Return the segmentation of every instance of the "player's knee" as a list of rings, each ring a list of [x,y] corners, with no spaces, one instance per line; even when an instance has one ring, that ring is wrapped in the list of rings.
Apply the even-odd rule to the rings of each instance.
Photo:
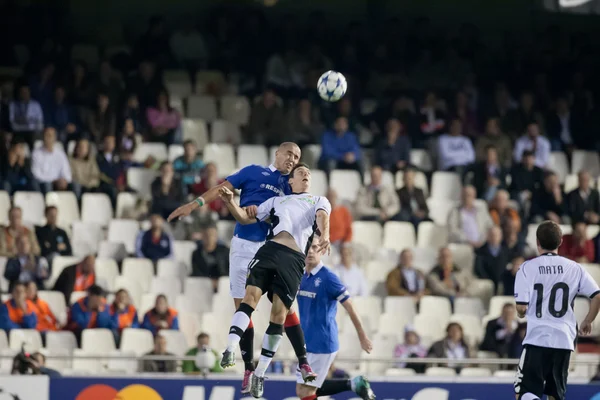
[[[296,387],[296,394],[298,398],[302,399],[309,396],[316,394],[316,388],[314,387],[309,386],[301,384],[297,384]]]
[[[244,303],[248,304],[254,308],[256,308],[257,305],[262,295],[262,292],[258,287],[248,286],[246,290],[246,293],[243,300]]]

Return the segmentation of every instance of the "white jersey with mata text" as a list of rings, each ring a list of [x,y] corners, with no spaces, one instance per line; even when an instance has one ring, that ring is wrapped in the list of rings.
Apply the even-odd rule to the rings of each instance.
[[[331,211],[331,206],[329,202],[325,197],[312,195],[307,193],[295,194],[271,198],[261,204],[258,209],[256,218],[260,221],[270,220],[271,228],[267,240],[284,231],[289,233],[294,239],[299,249],[306,254],[317,228],[316,221],[316,214],[318,210],[323,210],[329,215]]]
[[[574,299],[578,294],[591,298],[600,293],[598,285],[584,268],[578,263],[552,253],[546,253],[522,264],[516,275],[514,293],[517,305],[528,305],[526,314],[527,320],[527,332],[523,343],[548,348],[574,350],[574,344],[577,334],[577,323],[573,308]]]

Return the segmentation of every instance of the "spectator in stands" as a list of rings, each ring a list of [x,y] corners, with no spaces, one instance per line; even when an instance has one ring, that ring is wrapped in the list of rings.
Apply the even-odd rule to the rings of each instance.
[[[24,142],[28,144],[31,150],[33,146],[35,134],[41,132],[44,126],[44,118],[42,109],[38,101],[31,99],[31,93],[28,84],[23,84],[19,87],[18,94],[18,100],[14,100],[10,103],[9,110],[9,115],[12,132],[16,141]]]
[[[568,213],[573,221],[582,221],[591,224],[598,224],[600,221],[600,195],[598,191],[590,186],[590,181],[591,177],[588,171],[583,170],[578,173],[578,187],[567,194]]]
[[[428,351],[421,343],[421,339],[413,326],[407,325],[404,330],[404,343],[396,345],[394,352],[394,357],[398,359],[405,358],[426,358]],[[407,368],[412,369],[417,373],[424,373],[426,365],[422,364],[402,362],[399,362],[395,364],[397,368]]]
[[[409,249],[403,249],[399,257],[399,262],[396,268],[389,272],[386,279],[386,288],[388,296],[412,296],[415,302],[418,303],[422,297],[428,293],[426,285],[425,277],[421,271],[414,268],[413,263],[413,252]]]
[[[29,365],[30,370],[29,372],[33,375],[45,375],[51,378],[61,377],[61,373],[56,370],[49,368],[45,366],[46,362],[46,358],[41,352],[36,352],[31,354],[32,361],[29,361],[30,367]],[[11,374],[15,375],[20,373],[16,367],[18,367],[18,363],[13,363],[13,369]]]
[[[544,179],[544,185],[534,193],[531,208],[531,213],[533,221],[538,222],[548,219],[560,224],[566,224],[570,223],[570,218],[567,213],[568,211],[567,202],[563,191],[561,187],[556,174],[552,172],[546,172]]]
[[[518,211],[510,207],[509,200],[509,195],[507,191],[503,190],[500,190],[496,192],[493,200],[490,205],[490,217],[496,226],[503,227],[510,221],[514,221],[516,224],[516,231],[521,232],[521,220]]]
[[[73,65],[67,92],[68,92],[70,101],[75,107],[88,107],[91,99],[91,88],[87,65],[82,61],[76,61]]]
[[[11,293],[12,298],[4,303],[0,308],[0,328],[8,332],[13,329],[35,329],[38,323],[33,303],[27,299],[25,284],[21,282],[18,282],[13,285]]]
[[[519,323],[515,334],[513,334],[510,342],[508,348],[507,358],[511,358],[514,359],[519,358],[522,353],[524,347],[523,342],[526,335],[527,329],[527,323],[526,322],[522,323]]]
[[[369,290],[366,278],[362,270],[355,262],[353,258],[353,250],[349,245],[341,248],[341,262],[334,268],[334,272],[339,276],[341,281],[347,289],[351,297],[352,296],[369,296]]]
[[[41,249],[41,255],[47,259],[50,264],[52,263],[52,259],[57,255],[66,256],[72,256],[72,250],[69,238],[66,232],[57,226],[57,215],[58,211],[55,206],[47,206],[45,210],[46,224],[42,227],[36,227],[36,236]]]
[[[192,272],[190,276],[199,277],[207,277],[212,279],[214,292],[216,292],[218,285],[218,279],[223,276],[228,276],[229,272],[229,248],[218,240],[218,232],[215,224],[211,224],[203,227],[201,233],[202,239],[197,248],[192,255]]]
[[[399,220],[413,223],[416,230],[419,223],[429,219],[429,211],[423,189],[415,187],[415,182],[416,170],[412,168],[406,168],[403,174],[403,187],[397,191],[400,203],[400,212],[398,216]]]
[[[511,197],[519,202],[520,206],[526,211],[525,215],[528,215],[533,195],[543,184],[544,174],[543,170],[539,167],[535,165],[535,157],[533,151],[525,150],[523,154],[521,163],[513,166],[510,173],[511,177],[511,183],[510,187]]]
[[[548,163],[551,151],[550,143],[547,138],[540,135],[540,130],[539,125],[535,122],[531,122],[527,125],[526,134],[520,137],[515,144],[513,156],[516,162],[521,162],[525,151],[528,150],[534,154],[535,158],[535,165],[541,168],[545,168]]]
[[[520,267],[525,261],[522,255],[518,255],[513,258],[505,271],[503,275],[504,291],[504,296],[514,296],[514,288],[515,278],[516,274]]]
[[[358,171],[362,175],[362,151],[357,136],[352,132],[348,131],[348,120],[344,117],[339,117],[335,119],[334,129],[326,131],[322,138],[322,152],[318,163],[319,169],[323,170],[327,173],[334,169],[353,169]]]
[[[39,183],[41,189],[44,194],[50,191],[55,190],[63,191],[68,189],[72,179],[72,174],[68,158],[63,149],[56,145],[56,129],[49,127],[44,130],[43,137],[43,145],[32,152],[32,174]]]
[[[38,288],[43,289],[43,283],[49,276],[49,265],[45,258],[33,254],[29,237],[25,235],[20,235],[16,237],[16,244],[17,252],[13,258],[8,259],[4,273],[4,277],[9,283],[9,288],[17,282],[24,282],[33,281],[37,284]]]
[[[174,360],[163,361],[147,360],[141,361],[140,372],[165,373],[174,373],[177,369],[177,362]],[[149,356],[170,356],[175,357],[174,354],[167,352],[167,339],[159,334],[154,337],[154,350],[144,355]]]
[[[31,160],[25,156],[25,144],[17,142],[13,142],[10,146],[7,156],[0,160],[1,166],[0,175],[3,185],[3,190],[7,191],[12,196],[16,191],[40,191],[39,183],[33,177],[31,166]]]
[[[60,141],[66,146],[70,140],[77,138],[80,123],[78,120],[76,110],[67,102],[66,93],[64,86],[59,85],[55,87],[54,99],[48,109],[44,109],[44,118],[46,126],[52,127],[57,131],[57,135]]]
[[[367,186],[361,187],[357,195],[356,204],[355,208],[357,217],[364,220],[374,220],[383,223],[395,217],[400,210],[400,204],[398,196],[392,186],[387,185],[382,183],[382,168],[378,166],[371,167],[371,183]]]
[[[89,329],[100,328],[109,329],[114,332],[116,327],[110,314],[109,307],[106,303],[104,290],[100,286],[92,285],[87,290],[87,296],[80,299],[71,306],[69,316],[68,329],[74,332],[80,342],[82,330]]]
[[[30,89],[32,97],[39,102],[43,110],[47,109],[50,105],[53,94],[54,86],[55,84],[53,79],[56,67],[52,61],[45,61],[39,70],[40,71],[29,80]]]
[[[325,129],[319,118],[318,113],[312,109],[312,105],[308,99],[305,98],[298,101],[295,109],[290,110],[288,118],[288,128],[290,136],[290,140],[302,147],[309,144],[318,144],[321,135]]]
[[[433,136],[436,136],[444,132],[446,125],[446,117],[442,107],[441,107],[435,92],[429,91],[425,96],[424,103],[420,110],[420,120],[421,142],[427,140]]]
[[[119,152],[126,152],[134,154],[137,147],[142,140],[141,135],[138,130],[136,130],[133,119],[128,118],[124,120],[123,125],[121,132],[119,146]]]
[[[196,183],[200,180],[202,171],[205,165],[198,153],[197,146],[193,140],[186,140],[184,143],[184,154],[173,161],[173,167],[181,182],[186,188]]]
[[[136,242],[136,256],[142,258],[148,258],[154,262],[164,258],[173,258],[173,239],[170,234],[164,231],[164,220],[160,215],[154,214],[150,216],[151,227],[149,230],[140,232]]]
[[[480,198],[484,199],[487,202],[491,201],[494,197],[498,190],[505,189],[507,188],[507,172],[503,166],[499,163],[497,151],[495,147],[490,145],[486,149],[486,155],[485,160],[474,165],[472,169],[473,173],[473,184]]]
[[[96,190],[100,184],[100,171],[95,157],[91,154],[89,141],[85,139],[78,140],[74,150],[73,155],[69,158],[72,175],[72,183],[73,191],[79,199],[83,193],[92,192]]]
[[[60,325],[56,317],[47,302],[38,296],[38,285],[33,281],[29,281],[26,285],[26,293],[27,299],[31,302],[34,307],[34,312],[37,318],[37,323],[36,330],[41,331],[39,332],[54,331],[60,329]]]
[[[464,91],[460,90],[456,94],[452,110],[452,114],[459,118],[462,124],[464,135],[470,138],[474,138],[480,134],[478,119],[476,113],[469,106],[469,99],[467,95]]]
[[[210,368],[209,372],[214,373],[223,372],[223,368],[221,367],[219,362],[220,356],[219,352],[210,346],[210,338],[207,333],[201,332],[197,337],[197,346],[190,349],[186,354],[186,356],[196,356],[200,352],[212,352],[215,356],[215,364]],[[201,371],[196,365],[195,361],[184,361],[182,367],[182,373],[197,373]]]
[[[156,65],[150,60],[144,60],[139,63],[137,74],[134,75],[128,83],[127,88],[127,92],[136,95],[138,100],[141,115],[144,115],[147,108],[156,101],[156,97],[162,87],[160,79],[156,73]]]
[[[168,329],[177,330],[179,329],[178,314],[176,310],[169,307],[166,296],[161,294],[156,297],[155,307],[153,308],[145,314],[141,327],[150,331],[156,336],[161,329]]]
[[[351,213],[345,205],[338,203],[338,197],[337,192],[330,187],[327,192],[327,198],[331,204],[330,223],[330,242],[338,247],[350,244],[352,240],[352,233],[353,235],[352,226],[353,219]]]
[[[510,261],[508,249],[503,244],[502,231],[499,226],[494,226],[489,230],[487,243],[475,251],[476,255],[474,273],[480,279],[492,280],[495,288],[494,293],[497,293],[499,285],[502,279],[503,274]]]
[[[579,263],[593,263],[596,259],[594,242],[587,237],[587,226],[585,222],[580,221],[574,223],[572,227],[572,234],[563,235],[563,240],[559,250],[559,255],[566,257]]]
[[[252,108],[248,125],[246,143],[261,144],[268,146],[280,145],[281,140],[280,136],[285,130],[285,117],[282,105],[281,105],[276,93],[271,88],[267,88],[259,99]]]
[[[124,289],[119,289],[115,294],[114,302],[110,306],[109,310],[112,320],[113,318],[113,325],[117,330],[120,335],[125,328],[140,328],[137,310],[131,302],[131,300],[128,291]]]
[[[53,290],[63,293],[66,303],[69,304],[71,294],[76,291],[85,291],[87,290],[96,284],[95,265],[95,255],[87,255],[80,263],[66,267],[60,274],[55,283]]]
[[[502,309],[502,315],[498,318],[489,321],[486,326],[484,338],[479,350],[492,352],[496,353],[499,357],[503,358],[507,357],[510,343],[511,343],[513,335],[516,334],[519,323],[516,318],[516,310],[514,304],[510,303],[506,303]]]
[[[467,295],[468,285],[468,279],[467,275],[463,274],[458,267],[454,264],[452,252],[446,247],[439,249],[438,264],[430,272],[427,277],[427,286],[431,291],[432,295],[448,297],[452,302],[456,296]]]
[[[455,360],[470,359],[470,350],[464,338],[464,334],[462,326],[456,322],[450,322],[446,329],[446,337],[442,340],[435,342],[429,350],[428,357],[435,358],[446,358]],[[454,367],[459,372],[463,367],[450,362],[447,365],[451,368]]]
[[[534,102],[534,96],[532,92],[528,91],[524,91],[521,95],[519,107],[509,111],[505,119],[505,125],[506,131],[512,139],[516,139],[518,135],[525,131],[529,122],[532,121],[541,121],[542,119],[541,115],[536,109]]]
[[[564,97],[560,97],[556,100],[555,109],[546,119],[546,131],[552,147],[552,151],[565,151],[570,154],[574,148],[586,143],[581,143],[582,130],[585,130],[584,121],[580,119],[578,113],[571,112],[568,100]]]
[[[181,116],[178,111],[171,107],[168,93],[164,89],[158,93],[154,106],[148,107],[146,114],[150,130],[147,141],[164,143],[168,146],[175,143],[177,139],[178,130],[180,130]]]
[[[510,167],[512,160],[512,150],[513,150],[510,137],[500,130],[499,122],[497,118],[492,117],[487,120],[485,134],[479,137],[476,142],[476,157],[478,161],[483,161],[487,159],[488,148],[491,146],[496,149],[497,157],[498,161],[502,167],[506,168]]]
[[[449,132],[440,136],[438,142],[439,169],[443,171],[453,171],[461,173],[471,164],[475,162],[475,152],[471,140],[463,135],[463,127],[460,118],[454,118],[451,122]]]
[[[173,33],[169,41],[171,50],[174,57],[179,66],[188,70],[194,72],[199,68],[206,69],[209,56],[208,47],[201,33],[199,33],[191,20],[184,21],[180,29]]]
[[[101,181],[100,186],[100,191],[107,193],[111,193],[115,196],[110,196],[116,198],[116,193],[120,170],[119,160],[115,151],[116,147],[116,140],[114,135],[104,136],[102,149],[97,154],[96,159],[100,172],[100,177]]]
[[[184,200],[187,193],[187,187],[183,186],[181,180],[175,176],[173,165],[169,162],[164,162],[161,166],[161,176],[156,178],[151,184],[152,202],[151,212],[160,215],[164,218],[168,217]]]
[[[114,135],[116,134],[116,116],[111,104],[108,94],[102,92],[97,94],[96,104],[93,110],[88,111],[85,117],[85,124],[91,136],[91,140],[98,144],[102,143],[105,136]]]
[[[453,243],[467,243],[476,248],[480,247],[484,243],[489,229],[493,224],[485,204],[476,203],[476,192],[474,186],[465,186],[462,191],[462,203],[457,207],[452,209],[449,214],[448,219],[449,241]]]
[[[133,132],[141,132],[144,119],[140,109],[139,99],[135,93],[132,93],[127,96],[123,112],[123,121],[131,120],[133,127]]]
[[[501,226],[503,231],[504,245],[508,249],[511,260],[516,257],[525,255],[529,250],[525,241],[525,236],[520,233],[520,223],[513,219],[508,219],[505,224]]]
[[[105,59],[101,61],[98,67],[98,71],[94,85],[94,94],[102,93],[106,93],[109,99],[109,103],[116,106],[121,100],[121,95],[124,88],[123,82],[119,74],[114,73],[110,60]]]
[[[0,256],[7,257],[12,257],[17,254],[16,239],[20,236],[25,236],[28,238],[31,245],[31,250],[34,256],[40,255],[40,247],[33,231],[24,225],[22,221],[22,208],[15,206],[9,210],[8,216],[9,220],[9,225],[0,230]]]
[[[380,140],[380,142],[375,149],[375,159],[374,164],[380,166],[381,168],[394,174],[398,171],[402,170],[410,164],[410,159],[411,143],[410,139],[402,130],[402,125],[398,119],[392,118],[387,121],[386,126],[386,136]]]

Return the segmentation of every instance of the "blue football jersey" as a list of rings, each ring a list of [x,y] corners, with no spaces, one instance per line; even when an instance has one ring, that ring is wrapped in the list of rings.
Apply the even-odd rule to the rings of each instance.
[[[280,196],[291,194],[291,189],[288,182],[289,177],[280,173],[273,165],[266,167],[258,165],[250,165],[226,178],[232,185],[236,189],[241,190],[240,201],[240,206],[243,207],[253,205],[257,206],[269,199],[276,196]],[[255,242],[260,242],[265,241],[269,228],[269,224],[265,222],[258,222],[254,224],[244,225],[237,223],[234,232],[234,236],[247,240]]]
[[[321,263],[308,274],[303,275],[297,298],[301,324],[305,337],[307,352],[318,354],[330,354],[339,351],[338,329],[336,319],[338,301],[342,303],[349,299],[349,293],[336,274],[330,270]]]

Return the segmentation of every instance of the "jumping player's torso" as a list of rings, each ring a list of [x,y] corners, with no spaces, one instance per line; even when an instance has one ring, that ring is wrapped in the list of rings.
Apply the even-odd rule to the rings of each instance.
[[[283,175],[272,165],[266,167],[258,165],[250,165],[231,175],[227,179],[235,189],[241,190],[240,199],[240,206],[243,207],[253,205],[257,206],[269,199],[273,197],[282,196],[291,193],[288,182],[288,175]],[[269,224],[265,222],[260,222],[255,224],[243,225],[237,223],[234,232],[234,236],[246,240],[256,242],[261,242],[265,241],[269,228]]]
[[[305,254],[307,253],[317,229],[316,218],[317,211],[323,210],[329,215],[331,211],[331,207],[329,202],[325,197],[312,195],[307,193],[299,193],[278,197],[274,197],[261,204],[258,208],[257,219],[260,221],[270,220],[270,230],[266,240],[272,239],[279,234],[285,232],[290,235],[277,242],[291,247],[285,242],[291,242],[292,237],[295,243],[296,250]]]
[[[598,286],[582,266],[571,260],[552,253],[547,253],[526,262],[521,266],[517,274],[515,284],[515,296],[517,304],[527,305],[527,333],[523,343],[543,347],[559,349],[573,350],[575,340],[577,336],[577,323],[574,311],[574,299],[579,293],[589,298],[598,294]]]
[[[302,328],[305,336],[307,352],[318,354],[331,354],[339,350],[337,322],[336,324],[337,303],[346,301],[349,297],[347,290],[336,275],[321,263],[310,272],[303,275],[298,294],[297,300]]]

